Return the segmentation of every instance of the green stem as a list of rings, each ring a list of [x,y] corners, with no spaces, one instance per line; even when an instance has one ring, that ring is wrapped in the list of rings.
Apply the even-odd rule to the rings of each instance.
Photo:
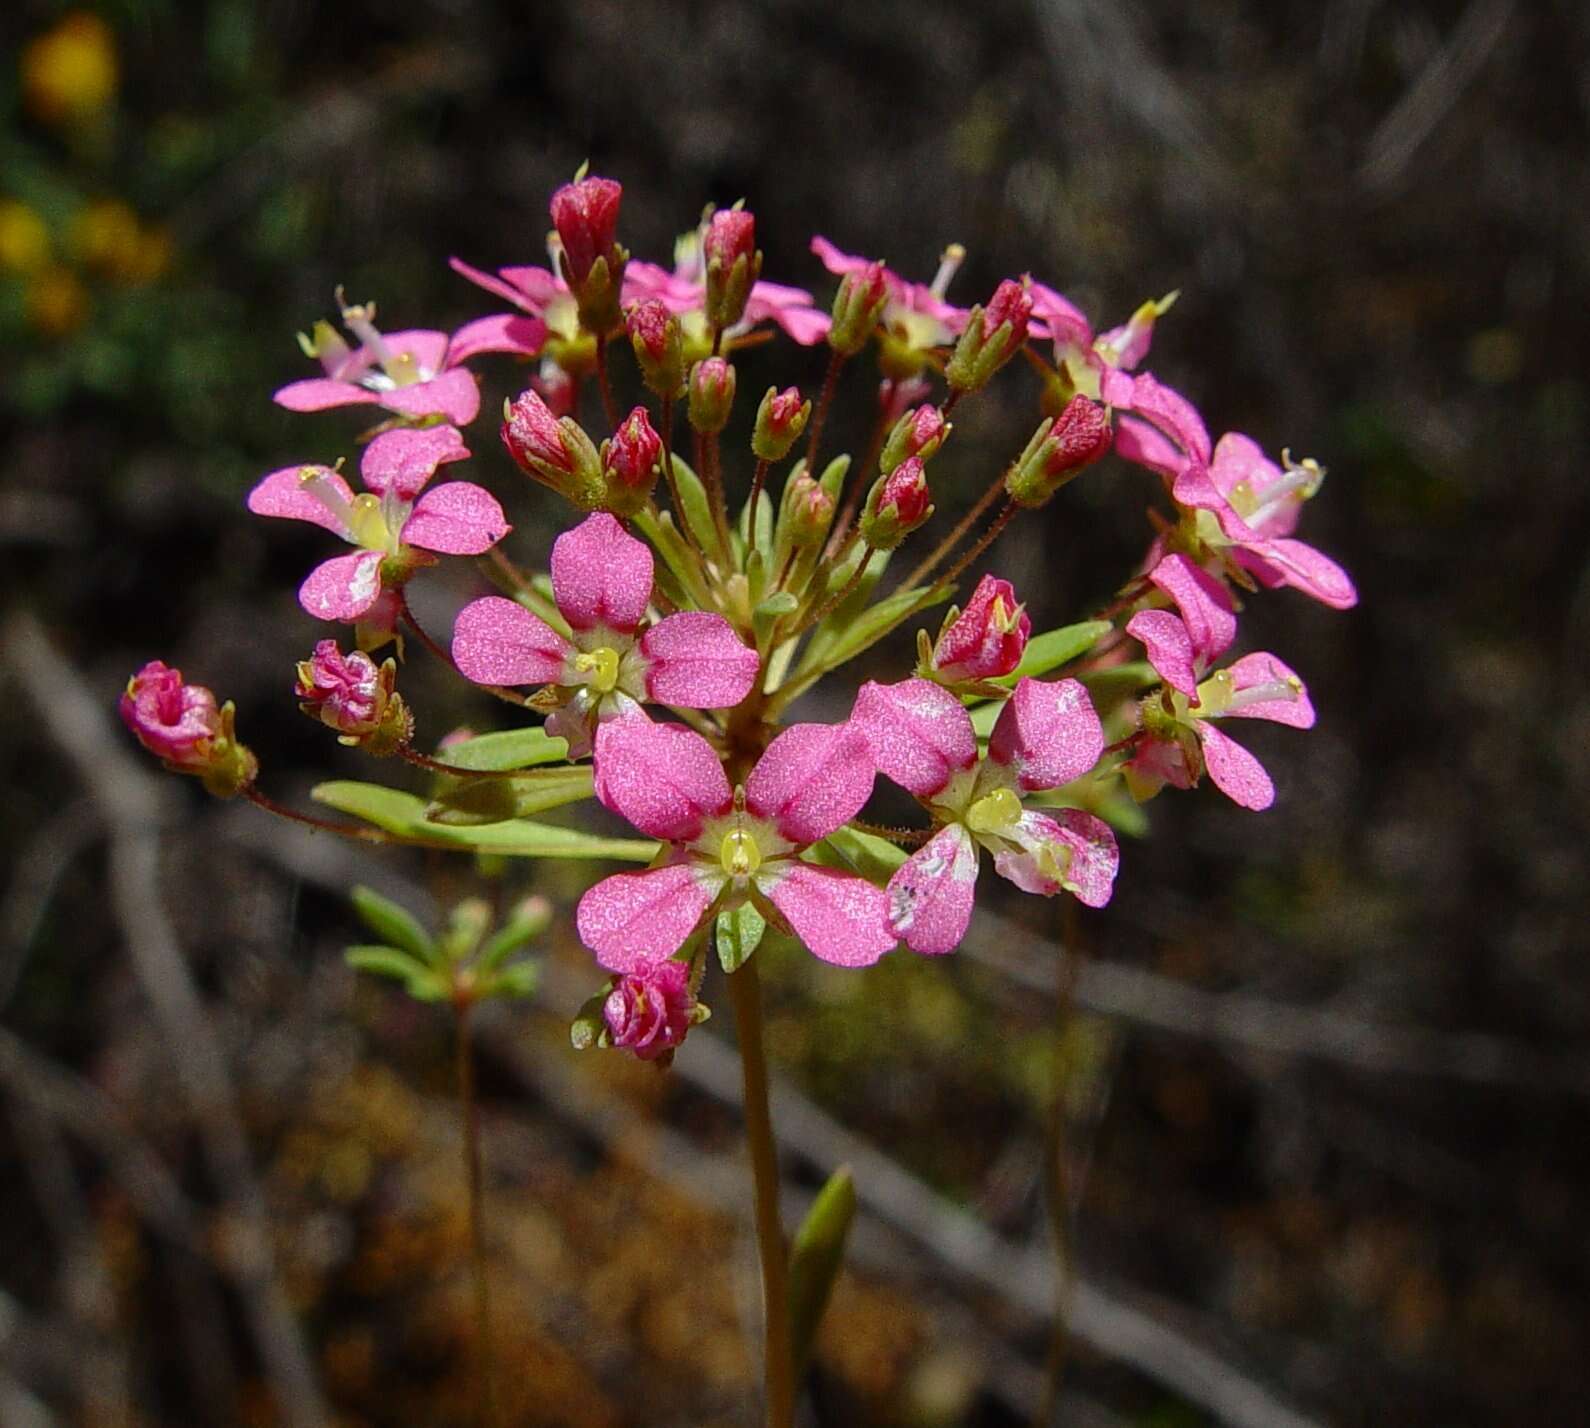
[[[788,1298],[788,1262],[779,1213],[779,1171],[769,1109],[767,1069],[763,1041],[761,993],[754,957],[728,977],[734,1008],[744,1087],[745,1126],[754,1179],[756,1227],[763,1282],[766,1421],[768,1428],[793,1428],[795,1399],[793,1355]]]
[[[476,1343],[476,1428],[490,1428],[495,1421],[494,1398],[494,1357],[492,1349],[490,1305],[485,1242],[484,1203],[478,1102],[476,1097],[472,1040],[472,999],[464,992],[456,998],[455,1068],[463,1135],[465,1170],[467,1182]]]

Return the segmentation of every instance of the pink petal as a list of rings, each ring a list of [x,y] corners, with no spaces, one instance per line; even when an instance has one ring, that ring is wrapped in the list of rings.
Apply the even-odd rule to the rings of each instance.
[[[547,332],[546,324],[538,318],[514,314],[494,314],[467,323],[454,333],[447,351],[447,361],[450,366],[456,366],[482,353],[507,353],[530,357],[537,355],[545,343]]]
[[[939,831],[898,869],[888,883],[889,928],[918,954],[937,955],[953,951],[966,934],[972,914],[979,857],[978,848],[965,827],[953,822]]]
[[[353,383],[325,378],[311,378],[290,383],[274,392],[273,400],[288,410],[296,412],[314,412],[351,404],[373,404],[380,400],[377,394]]]
[[[448,344],[448,335],[442,331],[427,329],[407,329],[383,334],[383,342],[390,352],[411,357],[415,368],[421,373],[440,374],[444,367]]]
[[[750,692],[761,666],[756,650],[745,645],[725,618],[710,612],[689,611],[668,616],[647,631],[640,641],[640,651],[647,660],[646,685],[649,696],[658,702],[688,708],[729,708],[739,703]]]
[[[771,742],[745,782],[746,803],[753,815],[773,821],[781,835],[800,847],[824,838],[859,813],[872,791],[876,771],[867,738],[860,729],[848,723],[833,725],[806,723],[789,726]]]
[[[829,272],[841,276],[848,273],[862,270],[869,266],[872,260],[863,257],[842,253],[835,245],[820,235],[814,235],[810,243],[810,249],[817,256]]]
[[[1179,789],[1189,789],[1192,785],[1184,751],[1174,739],[1164,740],[1149,738],[1140,743],[1126,765],[1145,780],[1152,780],[1159,784],[1168,783]]]
[[[448,482],[421,495],[401,533],[401,540],[409,545],[443,554],[478,555],[488,550],[504,537],[510,529],[500,505],[490,493],[472,482]]]
[[[449,257],[449,265],[453,270],[471,282],[516,306],[532,311],[525,301],[527,296],[522,288],[464,262],[456,257]]]
[[[653,557],[647,545],[627,533],[619,521],[608,512],[596,512],[554,542],[551,558],[551,574],[557,607],[575,630],[586,630],[600,625],[618,633],[631,634],[640,626],[650,599],[653,579]]]
[[[1033,791],[1060,786],[1086,773],[1097,763],[1104,746],[1102,726],[1085,688],[1075,679],[1046,682],[1023,677],[1000,714],[990,737],[988,756],[996,762],[1015,767],[1022,790]]]
[[[380,568],[384,557],[381,552],[362,550],[326,561],[313,570],[300,587],[299,600],[303,609],[317,618],[351,623],[373,606],[381,593]]]
[[[1273,803],[1275,792],[1272,781],[1258,760],[1238,743],[1223,734],[1210,721],[1200,720],[1196,726],[1201,739],[1203,755],[1208,773],[1215,784],[1224,794],[1242,807],[1255,811],[1266,809]]]
[[[728,810],[733,795],[717,754],[703,737],[680,725],[655,723],[638,712],[630,717],[603,721],[595,734],[595,792],[601,803],[652,837],[680,843],[688,842],[701,834],[705,818]]]
[[[1193,460],[1187,462],[1176,476],[1171,487],[1171,495],[1180,505],[1193,509],[1209,510],[1214,514],[1224,535],[1233,542],[1250,542],[1258,539],[1257,535],[1214,484],[1207,467],[1200,461]]]
[[[1102,907],[1109,902],[1119,862],[1118,847],[1112,830],[1098,818],[1080,810],[1060,809],[1051,814],[1028,811],[1023,814],[1013,835],[1024,851],[1006,851],[995,854],[995,870],[1026,892],[1050,897],[1062,890],[1071,891],[1085,906]],[[1046,846],[1061,845],[1068,854],[1061,881],[1052,880],[1038,861],[1038,855]]]
[[[374,438],[365,449],[360,461],[360,476],[367,489],[379,495],[390,490],[403,501],[412,501],[426,485],[441,465],[465,459],[470,455],[457,428],[446,425],[422,429],[400,428],[385,432]]]
[[[479,412],[479,390],[473,375],[465,368],[452,368],[431,380],[372,394],[386,409],[409,416],[417,417],[441,414],[456,425],[467,425]]]
[[[1235,638],[1236,620],[1230,595],[1224,585],[1184,555],[1172,554],[1161,560],[1150,573],[1151,582],[1172,599],[1178,607],[1196,660],[1209,663],[1226,650]]]
[[[1116,419],[1114,450],[1122,457],[1156,472],[1169,481],[1173,481],[1188,464],[1188,457],[1156,428],[1140,420],[1121,415]]]
[[[1197,690],[1196,653],[1186,626],[1175,614],[1165,610],[1148,610],[1134,615],[1126,625],[1126,633],[1144,645],[1150,663],[1168,685],[1193,698]]]
[[[778,861],[757,876],[756,884],[788,921],[801,941],[820,959],[839,966],[856,967],[872,965],[895,946],[897,939],[886,923],[890,900],[884,890],[851,873],[797,861]]]
[[[1233,552],[1234,557],[1268,586],[1288,585],[1332,608],[1345,609],[1355,606],[1358,600],[1356,589],[1350,577],[1338,564],[1311,546],[1293,539],[1250,542],[1244,550]]]
[[[1044,284],[1032,282],[1028,290],[1033,302],[1033,316],[1036,320],[1029,329],[1033,337],[1050,337],[1059,345],[1072,346],[1080,349],[1089,347],[1093,338],[1091,326],[1083,313],[1062,294]]]
[[[671,956],[691,936],[724,884],[725,878],[686,860],[656,869],[610,876],[587,891],[577,905],[577,928],[582,941],[595,952],[599,963],[610,971],[629,972],[652,958]]]
[[[344,522],[304,487],[304,474],[311,471],[345,502],[352,502],[353,492],[342,476],[330,468],[318,465],[299,465],[277,470],[267,475],[253,488],[247,499],[248,509],[255,514],[306,521],[333,532],[345,540],[351,540],[351,534]]]
[[[1211,457],[1211,442],[1204,422],[1193,403],[1180,393],[1161,383],[1150,372],[1132,376],[1108,367],[1102,377],[1101,396],[1111,406],[1135,412],[1152,423],[1181,446],[1183,450],[1206,465]]]
[[[1266,652],[1257,652],[1245,656],[1229,666],[1236,694],[1266,684],[1296,682],[1297,697],[1293,699],[1279,698],[1260,701],[1229,710],[1222,717],[1257,718],[1305,729],[1314,727],[1315,712],[1303,682],[1282,660]]]
[[[477,683],[491,685],[535,685],[561,682],[565,676],[566,662],[575,652],[565,639],[525,608],[501,596],[479,598],[463,608],[455,620],[451,651],[454,662],[465,677]]]
[[[1227,499],[1236,485],[1245,482],[1256,496],[1281,476],[1280,467],[1268,458],[1253,439],[1241,433],[1229,432],[1222,436],[1216,447],[1210,466],[1211,480]]]
[[[939,685],[918,677],[890,686],[868,681],[857,695],[851,722],[864,733],[878,771],[918,797],[928,797],[942,790],[956,771],[970,767],[977,758],[977,741],[969,715],[959,699]]]

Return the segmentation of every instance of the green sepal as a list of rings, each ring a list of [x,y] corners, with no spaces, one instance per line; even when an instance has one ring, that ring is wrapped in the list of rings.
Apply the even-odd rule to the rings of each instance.
[[[405,908],[366,885],[356,885],[349,894],[354,909],[362,922],[387,943],[418,959],[423,964],[429,963],[436,955],[435,944],[421,923]]]
[[[570,1039],[573,1050],[582,1051],[605,1044],[604,1039],[608,1034],[603,1009],[612,984],[610,981],[602,990],[585,1001],[570,1024]]]
[[[550,736],[540,726],[527,726],[481,735],[448,747],[438,753],[441,761],[456,767],[483,772],[501,772],[561,761],[567,759],[567,742],[563,739]]]
[[[655,841],[603,837],[576,830],[522,820],[463,827],[425,821],[425,801],[413,795],[379,785],[350,781],[332,781],[317,786],[310,795],[316,802],[364,820],[398,837],[433,846],[525,857],[612,859],[644,863],[656,856],[659,844]]]
[[[714,940],[720,965],[727,974],[738,970],[756,949],[766,930],[766,920],[749,901],[737,907],[720,912],[716,920]]]
[[[488,778],[462,780],[437,795],[424,811],[427,822],[453,826],[467,826],[494,823],[519,818],[593,797],[593,768],[587,764],[539,770],[509,778]]]
[[[842,1267],[846,1242],[855,1217],[857,1203],[853,1177],[848,1167],[842,1166],[833,1173],[817,1196],[795,1236],[790,1249],[788,1295],[794,1371],[797,1381],[804,1371],[821,1320]]]
[[[433,1002],[444,1000],[448,995],[447,982],[430,967],[408,953],[397,948],[380,945],[362,945],[345,949],[344,958],[353,969],[401,982],[407,994],[418,1001]]]

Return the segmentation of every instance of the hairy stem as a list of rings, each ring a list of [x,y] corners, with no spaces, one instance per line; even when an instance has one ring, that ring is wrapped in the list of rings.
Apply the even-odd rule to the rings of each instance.
[[[1012,500],[1003,509],[977,543],[958,560],[945,575],[935,582],[935,586],[944,586],[952,583],[993,544],[1020,507]]]
[[[858,468],[849,477],[849,490],[832,529],[825,551],[825,557],[831,560],[839,558],[842,548],[848,549],[847,536],[863,495],[867,490],[889,429],[888,414],[888,397],[880,397],[879,410],[864,456]]]
[[[766,1421],[768,1428],[793,1428],[795,1388],[788,1296],[788,1262],[779,1213],[779,1171],[769,1109],[767,1071],[763,1041],[761,993],[754,956],[728,978],[734,1005],[744,1088],[745,1126],[754,1179],[756,1226],[763,1284]]]
[[[817,404],[810,423],[806,459],[807,473],[817,480],[816,460],[823,428],[836,389],[839,373],[846,359],[838,350],[832,350]]]
[[[921,582],[938,567],[954,548],[974,527],[1004,487],[1005,476],[1002,472],[982,494],[978,500],[934,550],[914,568],[899,587],[906,590]]]

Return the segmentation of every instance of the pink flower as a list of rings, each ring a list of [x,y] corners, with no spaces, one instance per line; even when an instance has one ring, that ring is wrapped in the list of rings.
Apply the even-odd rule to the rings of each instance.
[[[680,1046],[695,1019],[696,999],[690,988],[690,970],[686,963],[667,958],[644,961],[614,979],[603,1005],[603,1016],[612,1045],[630,1050],[641,1060],[654,1060]]]
[[[1034,337],[1050,336],[1054,342],[1056,363],[1069,379],[1074,388],[1096,398],[1099,394],[1099,379],[1106,368],[1134,369],[1149,352],[1155,321],[1172,307],[1178,295],[1174,292],[1159,300],[1144,302],[1125,323],[1096,336],[1085,315],[1063,295],[1039,282],[1029,284],[1033,305],[1030,333]]]
[[[1266,457],[1251,437],[1229,432],[1211,449],[1207,431],[1191,403],[1147,374],[1132,378],[1116,373],[1106,381],[1106,400],[1136,415],[1119,419],[1115,445],[1119,454],[1162,475],[1172,498],[1187,513],[1181,540],[1205,558],[1228,560],[1268,588],[1290,586],[1332,608],[1345,609],[1357,604],[1356,588],[1346,572],[1322,552],[1292,537],[1304,502],[1317,493],[1325,475],[1316,462],[1287,463],[1285,470]]]
[[[576,916],[581,938],[605,968],[621,972],[676,951],[714,910],[752,902],[763,915],[789,928],[819,959],[854,968],[875,962],[896,943],[886,924],[886,893],[858,876],[805,861],[800,852],[836,831],[859,812],[873,789],[874,769],[866,738],[851,725],[795,724],[775,737],[738,791],[731,788],[717,754],[703,737],[678,725],[655,724],[641,716],[603,723],[596,739],[596,793],[602,803],[669,847],[660,865],[643,872],[612,875],[583,895]]]
[[[933,281],[928,285],[912,284],[893,271],[867,258],[844,253],[821,234],[812,238],[810,247],[828,271],[840,277],[871,271],[874,267],[884,290],[884,304],[878,320],[881,331],[880,362],[887,376],[902,381],[920,374],[930,353],[951,343],[965,325],[969,313],[944,301],[945,291],[964,257],[964,250],[954,244],[945,252]]]
[[[248,508],[258,514],[306,521],[328,529],[359,549],[355,554],[333,558],[312,571],[298,592],[303,609],[318,618],[352,623],[381,610],[383,593],[398,589],[421,565],[434,563],[431,554],[479,555],[498,542],[510,529],[499,504],[485,489],[470,482],[451,482],[423,491],[439,466],[469,456],[458,431],[450,425],[420,429],[401,428],[383,433],[366,446],[359,465],[366,491],[356,496],[340,472],[321,465],[294,466],[270,473],[249,493]]]
[[[896,548],[905,537],[924,523],[932,514],[931,494],[921,456],[910,456],[886,475],[879,478],[870,491],[859,524],[861,540],[877,549],[886,550]]]
[[[636,406],[618,427],[607,446],[604,459],[604,470],[614,482],[628,490],[649,493],[655,483],[661,457],[661,439],[652,427],[645,406]]]
[[[1031,622],[1023,606],[1017,602],[1011,583],[985,573],[964,610],[942,630],[931,654],[931,668],[936,679],[946,684],[991,679],[1013,672],[1020,662],[1031,633]]]
[[[571,631],[567,638],[514,601],[495,596],[476,600],[459,612],[451,652],[460,671],[475,682],[491,685],[554,685],[564,694],[564,704],[548,719],[548,731],[569,739],[573,757],[587,752],[598,721],[635,712],[641,700],[691,708],[731,708],[746,696],[759,673],[759,658],[720,614],[690,610],[668,616],[641,632],[652,590],[653,558],[649,547],[628,533],[610,513],[598,512],[558,538],[552,547],[551,572],[555,604]]]
[[[915,679],[891,686],[866,684],[858,697],[854,719],[867,734],[880,770],[924,801],[943,829],[892,880],[894,927],[916,951],[944,952],[958,943],[970,918],[977,842],[990,849],[1002,874],[1033,872],[1021,857],[1037,858],[1057,839],[1069,848],[1077,839],[1087,845],[1071,873],[1061,849],[1051,847],[1048,868],[1067,875],[1048,879],[1047,894],[1075,881],[1077,894],[1094,906],[1108,899],[1115,859],[1113,838],[1086,815],[1059,809],[1056,819],[1021,811],[1019,794],[1058,786],[1092,769],[1102,749],[1102,729],[1083,688],[1072,680],[1049,684],[1023,679],[1001,715],[986,758],[979,764],[971,721],[956,696],[927,680]]]
[[[1093,769],[1103,750],[1102,727],[1085,690],[1075,679],[1048,683],[1024,677],[999,715],[982,760],[971,720],[959,698],[939,685],[918,677],[888,687],[869,681],[859,693],[851,720],[866,734],[879,770],[922,801],[940,828],[895,874],[889,882],[889,927],[916,952],[946,954],[960,943],[971,921],[980,847],[993,855],[996,871],[1026,891],[1050,897],[1064,889],[1089,906],[1102,906],[1109,900],[1118,863],[1117,843],[1107,825],[1081,810],[1058,808],[1043,813],[1022,808],[1022,794],[1060,787]]]
[[[575,287],[585,283],[597,258],[609,256],[615,244],[616,228],[622,196],[622,186],[617,181],[592,176],[561,186],[553,195],[550,205],[552,219],[561,243],[569,280]]]
[[[372,753],[389,754],[412,737],[413,719],[401,697],[395,692],[396,662],[389,659],[379,668],[366,652],[354,650],[344,657],[334,639],[319,641],[310,659],[297,664],[295,689],[302,711],[337,732],[342,743],[365,746]]]
[[[1168,686],[1163,696],[1150,695],[1140,706],[1140,731],[1124,770],[1130,791],[1140,800],[1153,796],[1166,782],[1183,789],[1195,784],[1205,769],[1219,790],[1241,806],[1258,812],[1274,801],[1274,785],[1259,761],[1210,722],[1222,718],[1259,718],[1300,728],[1311,728],[1316,717],[1304,683],[1276,656],[1263,652],[1246,655],[1227,668],[1208,674],[1209,665],[1229,646],[1236,626],[1225,589],[1185,557],[1171,556],[1157,566],[1151,578],[1176,600],[1186,618],[1158,609],[1139,612],[1127,623],[1126,632],[1144,645],[1148,658]]]
[[[254,782],[259,766],[253,754],[235,739],[233,704],[219,705],[208,688],[183,683],[181,672],[158,661],[150,661],[130,679],[117,705],[124,724],[145,748],[163,760],[168,770],[200,777],[208,791],[218,797],[232,797]]]
[[[308,412],[355,404],[375,404],[407,418],[442,416],[456,425],[467,425],[479,412],[479,392],[473,375],[460,365],[466,358],[485,351],[531,352],[540,346],[545,331],[521,319],[489,320],[468,325],[450,339],[446,333],[430,330],[408,330],[384,334],[374,326],[375,308],[372,304],[343,307],[342,320],[360,344],[351,349],[327,323],[317,323],[313,338],[299,337],[306,354],[321,360],[324,377],[293,382],[275,392],[274,401],[291,411]]]

